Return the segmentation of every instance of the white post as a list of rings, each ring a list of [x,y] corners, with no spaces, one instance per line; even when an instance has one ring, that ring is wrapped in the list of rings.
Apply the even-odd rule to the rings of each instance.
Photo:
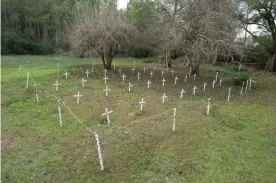
[[[165,92],[161,98],[162,98],[162,103],[164,103],[166,97],[167,99],[167,96],[166,95]]]
[[[122,78],[123,80],[123,84],[124,82],[126,76],[127,75],[123,74]]]
[[[104,72],[106,77],[106,75],[107,71],[105,67]]]
[[[218,72],[216,72],[216,77],[215,81],[217,81],[218,77]]]
[[[195,72],[194,77],[194,81],[197,75]]]
[[[162,81],[162,82],[163,87],[166,80],[163,78]]]
[[[145,99],[141,98],[143,99],[139,102],[140,106],[140,107],[141,112],[143,108],[143,104],[144,104],[147,102],[143,100]]]
[[[177,82],[178,78],[179,79],[176,75],[175,80],[175,86]]]
[[[105,115],[107,116],[107,121],[110,126],[110,121],[109,114],[113,112],[114,111],[108,111],[107,107],[106,109],[105,107],[105,113],[102,114],[102,116]]]
[[[208,98],[207,113],[207,115],[209,115],[210,107],[210,99],[212,98]]]
[[[151,84],[150,80],[148,80],[147,84],[148,86],[148,90],[150,88],[150,84]]]
[[[249,84],[247,79],[246,84],[245,90],[246,92],[248,88],[248,84]]]
[[[194,86],[193,91],[193,95],[195,95],[195,92],[197,88],[198,87]]]
[[[122,69],[121,71],[121,67],[118,71],[121,76]]]
[[[204,82],[204,92],[206,89],[206,82]]]
[[[116,69],[116,65],[114,60],[113,65],[113,69],[115,70]]]
[[[27,76],[26,85],[27,90],[29,86],[29,76],[30,74],[31,73],[27,72]]]
[[[87,79],[89,77],[89,73],[90,73],[88,69],[85,73],[86,73]]]
[[[17,73],[17,77],[16,77],[18,80],[19,76],[19,75],[22,65],[19,65],[18,72]]]
[[[152,79],[153,72],[151,70],[150,74]]]
[[[173,132],[175,132],[176,122],[176,108],[174,108],[174,113],[173,126]]]
[[[164,73],[163,69],[161,72],[161,76],[163,77]]]
[[[180,99],[184,98],[183,97],[183,93],[185,93],[184,89],[182,89],[180,93],[181,95],[180,94]]]
[[[249,82],[249,90],[251,90],[252,79],[250,77]]]
[[[186,74],[185,79],[185,84],[187,81],[188,76]]]
[[[242,87],[240,93],[240,94],[244,94],[243,93],[244,82],[242,83]]]
[[[95,133],[95,138],[97,143],[98,157],[100,162],[100,166],[101,170],[104,170],[104,168],[102,156],[100,144],[99,138],[97,133]]]
[[[189,77],[191,77],[192,68],[190,66],[189,73]]]
[[[62,127],[62,118],[61,113],[60,102],[60,98],[58,101],[58,109],[59,115],[60,127]]]
[[[220,87],[222,84],[222,79],[220,79]]]
[[[228,97],[228,102],[230,102],[230,99],[231,87],[229,88]]]
[[[214,89],[216,81],[217,80],[213,80],[213,84],[212,86]]]
[[[172,68],[171,72],[173,76],[174,73],[174,70]]]
[[[39,104],[39,98],[37,90],[36,84],[35,82],[34,86],[36,93],[36,99]]]
[[[129,93],[131,91],[131,87],[134,86],[130,84],[132,83],[129,83],[128,87],[129,89]]]

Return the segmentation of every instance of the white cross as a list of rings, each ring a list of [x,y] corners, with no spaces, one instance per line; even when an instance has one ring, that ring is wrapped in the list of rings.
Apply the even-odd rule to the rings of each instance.
[[[143,99],[139,102],[140,106],[140,110],[142,111],[143,105],[144,104],[147,102],[143,100],[145,99],[141,98]]]
[[[56,91],[58,91],[59,87],[60,84],[59,84],[57,80],[55,81],[57,82],[52,85],[56,86]]]
[[[178,78],[179,79],[176,75],[175,80],[175,85],[177,82]]]
[[[121,74],[122,70],[121,67],[118,71],[121,76]]]
[[[144,74],[146,71],[146,67],[144,67]]]
[[[123,78],[123,84],[126,77],[125,73],[124,75],[123,73],[122,80]]]
[[[152,79],[153,72],[151,70],[150,74]]]
[[[213,80],[213,84],[212,86],[214,89],[216,81],[217,80]]]
[[[149,88],[151,83],[150,80],[148,80],[147,84],[148,86],[148,90]]]
[[[252,79],[250,77],[249,82],[249,90],[251,90]]]
[[[245,91],[247,91],[248,87],[248,81],[247,79],[246,84]]]
[[[228,97],[228,102],[230,102],[230,99],[231,87],[229,88]]]
[[[110,90],[107,85],[105,90],[104,88],[104,90],[106,94],[106,98],[108,95],[108,93]]]
[[[206,82],[204,82],[204,92],[206,88],[207,83],[206,85]]]
[[[180,93],[181,95],[180,94],[180,99],[184,98],[183,97],[183,95],[185,92],[183,88]]]
[[[31,73],[27,72],[26,84],[26,88],[28,88],[29,84],[29,78],[30,74]]]
[[[62,118],[61,113],[60,102],[60,98],[58,101],[58,107],[59,115],[60,127],[62,127]]]
[[[81,84],[82,82],[82,87],[84,87],[85,83],[86,82],[88,82],[83,78],[82,77]]]
[[[17,78],[19,78],[19,73],[21,69],[22,65],[19,65],[18,71],[17,74]]]
[[[116,67],[115,62],[114,60],[113,65],[113,66],[114,71]]]
[[[105,81],[105,85],[106,83],[106,82],[109,78],[106,77],[106,76],[102,79]]]
[[[242,83],[242,87],[240,93],[240,94],[244,94],[243,93],[244,82]]]
[[[186,74],[185,79],[185,84],[187,81],[188,76]]]
[[[195,92],[197,88],[198,87],[194,86],[193,91],[193,95],[195,95]]]
[[[138,71],[137,76],[138,81],[140,79],[140,75],[141,75]]]
[[[109,126],[110,124],[109,114],[113,112],[114,111],[108,111],[107,107],[106,109],[105,107],[105,113],[102,114],[102,116],[105,115],[107,116],[107,119]]]
[[[209,115],[210,107],[210,99],[212,98],[208,98],[207,113],[207,115]]]
[[[194,81],[197,75],[195,72],[194,77]]]
[[[161,72],[161,76],[163,77],[164,73],[163,69]]]
[[[80,97],[83,97],[83,95],[81,95],[80,96],[79,91],[77,95],[74,95],[74,97],[77,97],[77,104],[79,104],[79,101]]]
[[[106,68],[105,67],[104,71],[105,73],[105,77],[107,72]]]
[[[191,76],[192,68],[190,66],[189,73],[189,78]]]
[[[132,68],[132,72],[134,73],[135,69],[136,68]]]
[[[222,84],[222,79],[220,79],[220,87]]]
[[[174,70],[172,68],[171,72],[173,76],[174,73]]]
[[[128,87],[129,89],[129,93],[131,91],[131,87],[134,86],[130,84],[132,83],[129,83]]]
[[[163,103],[165,102],[165,98],[167,98],[166,94],[164,93],[162,97],[161,96],[162,100],[162,104]]]
[[[71,74],[66,71],[64,75],[65,75],[66,79],[68,79],[68,75]]]
[[[90,73],[88,69],[85,73],[86,73],[87,79],[89,77],[89,73]]]
[[[166,80],[163,78],[162,81],[162,82],[163,87]]]
[[[216,82],[218,78],[218,72],[216,72],[216,80],[215,78]]]

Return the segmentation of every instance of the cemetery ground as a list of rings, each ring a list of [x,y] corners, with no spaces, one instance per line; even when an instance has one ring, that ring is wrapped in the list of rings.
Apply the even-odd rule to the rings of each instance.
[[[166,70],[162,64],[157,64],[152,79],[149,73],[153,70],[153,63],[129,58],[115,59],[116,72],[112,69],[106,73],[108,78],[106,86],[103,79],[104,74],[101,60],[82,59],[56,56],[2,56],[2,134],[1,141],[2,163],[2,182],[155,182],[276,182],[276,79],[275,75],[258,71],[248,71],[254,81],[251,90],[240,94],[241,86],[234,86],[231,78],[239,73],[231,68],[203,64],[200,69],[200,75],[194,79],[192,75],[185,84],[184,78],[190,69],[174,69],[176,74],[168,73],[163,74],[166,81],[163,88],[162,84],[161,70]],[[95,137],[89,130],[98,133],[103,157],[104,171],[100,170]],[[62,128],[59,121],[57,100],[54,96],[60,96],[65,105],[61,102]],[[214,90],[211,85],[218,70],[219,78],[223,79],[221,87],[217,81]],[[176,125],[175,132],[172,131],[173,113],[173,107],[176,107]],[[113,111],[110,115],[110,126],[106,120],[106,116],[102,116],[106,109]],[[87,79],[85,73],[87,69],[91,71],[93,60],[96,67]],[[211,103],[210,114],[206,115],[207,102],[209,97]],[[30,72],[29,88],[26,89],[26,72]],[[82,96],[78,105],[74,96],[79,91]],[[119,67],[126,76],[124,84],[118,71]],[[39,99],[39,104],[36,100],[34,82],[36,82]],[[141,112],[139,103],[142,97],[146,101]],[[227,102],[228,88],[232,86],[230,102]],[[161,98],[164,92],[168,96],[163,105]],[[57,81],[61,84],[57,92],[53,84]],[[66,69],[70,74],[67,81],[63,75]],[[107,85],[110,90],[106,98],[104,90]],[[133,61],[136,61],[136,71],[132,73]],[[83,89],[81,82],[82,77],[87,80]],[[16,80],[18,66],[23,65]],[[203,91],[203,82],[207,82],[206,91]],[[129,81],[133,86],[128,93],[128,85]],[[181,89],[186,91],[180,100]],[[174,84],[175,74],[180,79]],[[147,86],[148,79],[152,82],[148,90]],[[195,85],[197,88],[195,96],[192,89]],[[141,73],[140,80],[137,80],[137,72]],[[84,128],[78,119],[89,129]],[[59,66],[59,71],[57,76],[57,62]],[[146,73],[142,70],[147,67]]]

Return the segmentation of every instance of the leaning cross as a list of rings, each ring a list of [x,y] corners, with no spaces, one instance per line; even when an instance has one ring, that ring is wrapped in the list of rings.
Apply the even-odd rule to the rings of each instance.
[[[107,121],[110,126],[110,123],[109,114],[113,112],[114,111],[108,111],[107,107],[106,109],[105,107],[105,113],[102,114],[102,116],[105,115],[107,116]]]
[[[177,82],[178,78],[179,79],[176,75],[175,80],[175,85]]]
[[[212,86],[214,89],[216,81],[217,80],[213,80],[213,84]]]
[[[198,87],[194,86],[193,91],[193,95],[195,95],[195,92],[197,88]]]
[[[83,78],[82,77],[81,84],[82,82],[82,87],[84,87],[84,83],[87,81]]]
[[[74,97],[77,97],[77,104],[79,104],[79,101],[80,97],[83,97],[83,95],[81,95],[80,96],[79,91],[77,95],[74,95]]]
[[[56,86],[56,91],[60,90],[59,89],[59,85],[60,85],[56,79],[56,83],[52,85]]]
[[[164,93],[162,97],[161,96],[162,100],[162,104],[163,103],[165,102],[165,98],[167,98],[166,94]]]
[[[104,90],[106,94],[106,98],[108,95],[108,93],[110,90],[107,85],[105,90],[104,88]]]
[[[65,75],[66,79],[68,79],[68,75],[71,74],[66,71],[64,75]]]
[[[105,85],[106,83],[106,82],[109,78],[106,77],[106,76],[102,79],[105,81]]]
[[[87,79],[89,77],[89,73],[90,73],[88,69],[85,73],[86,73]]]
[[[220,87],[222,84],[222,79],[220,79]]]
[[[141,98],[143,99],[139,102],[140,106],[140,110],[142,111],[143,105],[144,104],[147,102],[143,100],[145,99]]]
[[[148,90],[149,88],[151,83],[150,80],[148,80],[147,84],[148,86]]]

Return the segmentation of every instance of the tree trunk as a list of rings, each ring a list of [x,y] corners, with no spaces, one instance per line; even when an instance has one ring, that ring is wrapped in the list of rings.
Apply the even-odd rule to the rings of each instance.
[[[105,57],[104,55],[101,55],[103,63],[104,68],[108,70],[112,69],[111,68],[112,60],[113,60],[113,56],[109,56]]]
[[[265,67],[265,71],[271,72],[275,72],[276,70],[276,53],[274,53],[271,55],[270,56],[267,61]]]

